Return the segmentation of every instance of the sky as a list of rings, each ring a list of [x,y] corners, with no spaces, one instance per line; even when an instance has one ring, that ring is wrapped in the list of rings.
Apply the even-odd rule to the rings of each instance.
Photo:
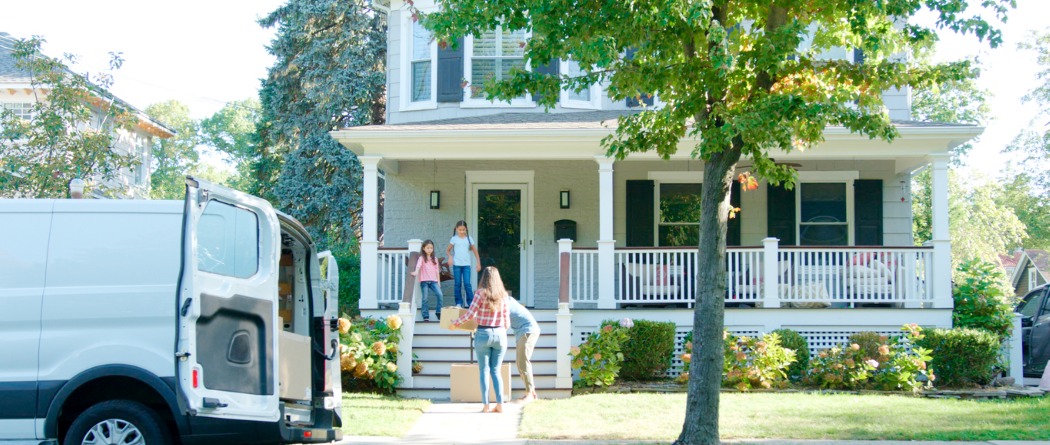
[[[153,103],[176,99],[188,105],[194,118],[207,118],[228,102],[256,96],[260,81],[275,60],[266,50],[275,30],[261,28],[255,21],[283,4],[284,0],[185,0],[178,2],[164,2],[156,0],[34,0],[5,3],[0,20],[0,30],[21,38],[38,35],[46,39],[45,52],[53,57],[70,52],[82,58],[77,72],[94,72],[106,69],[109,52],[122,52],[126,63],[114,75],[115,83],[111,90],[120,98],[141,109]],[[1035,53],[1018,51],[1017,46],[1032,30],[1050,30],[1050,0],[1018,0],[1018,8],[1010,12],[1008,22],[1002,27],[1004,42],[998,49],[991,49],[971,36],[963,37],[943,32],[937,58],[950,60],[975,56],[983,63],[983,73],[977,84],[993,93],[990,103],[992,115],[984,133],[965,163],[995,178],[1003,169],[1007,158],[999,153],[1022,128],[1028,125],[1038,110],[1033,104],[1022,104],[1021,97],[1037,85]]]

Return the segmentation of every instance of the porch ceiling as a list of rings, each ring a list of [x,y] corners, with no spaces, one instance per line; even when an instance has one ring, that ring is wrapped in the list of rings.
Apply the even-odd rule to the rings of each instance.
[[[336,140],[359,156],[379,156],[389,160],[462,160],[479,159],[516,160],[587,160],[606,155],[600,141],[615,131],[617,119],[634,111],[598,111],[573,113],[511,113],[416,123],[355,127],[330,132]],[[779,160],[831,160],[896,159],[899,172],[927,163],[927,155],[943,154],[983,132],[982,126],[915,122],[895,122],[901,135],[892,144],[852,133],[842,127],[828,127],[825,133],[825,143],[804,152],[772,153]],[[674,159],[688,159],[695,143],[694,139],[682,139]],[[631,154],[629,160],[659,160],[655,153]]]

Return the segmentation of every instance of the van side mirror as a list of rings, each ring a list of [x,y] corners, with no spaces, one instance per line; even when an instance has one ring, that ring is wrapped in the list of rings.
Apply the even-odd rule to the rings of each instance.
[[[1033,325],[1033,317],[1029,316],[1026,316],[1021,318],[1021,327],[1032,327]]]

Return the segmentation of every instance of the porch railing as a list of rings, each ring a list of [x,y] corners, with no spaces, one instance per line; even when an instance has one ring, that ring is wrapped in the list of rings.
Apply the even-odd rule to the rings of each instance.
[[[409,270],[406,264],[410,254],[409,248],[380,248],[378,252],[377,271],[377,300],[378,304],[397,303],[402,301],[404,294],[404,287]]]
[[[727,249],[725,302],[729,306],[764,307],[796,307],[800,308],[873,306],[916,307],[930,306],[932,291],[933,248],[876,246],[866,247],[780,247],[774,241],[761,247],[731,247]],[[696,295],[697,251],[693,248],[617,248],[614,252],[614,301],[618,304],[663,304],[674,303],[693,304]],[[593,303],[598,301],[598,250],[591,248],[573,248],[567,243],[560,248],[570,253],[569,280],[571,302]]]

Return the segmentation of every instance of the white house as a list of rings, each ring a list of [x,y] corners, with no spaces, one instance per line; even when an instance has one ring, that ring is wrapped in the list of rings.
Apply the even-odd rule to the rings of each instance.
[[[95,183],[93,190],[95,197],[148,198],[150,183],[151,148],[155,138],[167,139],[174,136],[174,131],[117,98],[110,96],[98,98],[104,101],[117,101],[135,114],[135,125],[129,130],[109,127],[114,139],[113,150],[123,155],[131,156],[139,161],[134,169],[124,169],[114,178],[107,180],[100,178],[80,178]],[[34,91],[30,74],[17,68],[11,49],[14,38],[6,33],[0,32],[0,106],[27,118],[31,117],[33,105],[38,100],[46,100],[47,91]],[[105,113],[93,105],[89,124],[98,126]]]
[[[456,49],[439,47],[397,0],[389,6],[387,125],[349,128],[331,133],[364,163],[363,239],[361,243],[361,311],[381,314],[407,296],[405,261],[423,239],[433,239],[442,253],[457,220],[465,220],[477,240],[483,265],[497,265],[514,296],[543,314],[552,334],[548,388],[570,388],[568,345],[579,343],[604,320],[627,317],[675,321],[680,339],[692,329],[699,190],[704,182],[702,162],[689,158],[692,142],[683,139],[678,155],[663,161],[654,154],[633,154],[621,162],[607,156],[599,141],[614,131],[618,117],[641,110],[638,103],[610,100],[599,84],[581,93],[562,91],[557,107],[547,112],[529,96],[498,104],[479,98],[462,80],[476,85],[512,66],[525,66],[520,44],[527,35],[503,31],[466,38]],[[976,126],[911,121],[909,90],[885,92],[885,101],[901,135],[891,144],[834,127],[826,129],[826,142],[805,152],[776,153],[776,161],[795,164],[800,184],[790,191],[762,183],[756,191],[732,190],[738,216],[730,222],[725,324],[730,331],[752,335],[783,327],[795,329],[809,340],[811,349],[826,348],[861,330],[896,334],[903,323],[950,327],[952,309],[947,197],[948,151],[983,132]],[[913,244],[910,181],[913,174],[927,167],[933,172],[933,241],[919,248]],[[420,395],[436,397],[446,382],[436,374],[406,378],[405,388],[431,388]],[[572,74],[579,68],[565,61],[536,69]],[[383,227],[378,226],[379,177],[385,178]],[[423,338],[427,345],[467,346],[466,340]],[[861,62],[855,52],[842,50],[827,55]],[[418,297],[401,305],[404,314],[418,306]],[[414,4],[425,11],[435,6],[424,0]],[[465,351],[458,357],[433,359],[435,363],[467,357]],[[418,326],[408,325],[407,341]],[[417,351],[427,370],[427,356]]]

